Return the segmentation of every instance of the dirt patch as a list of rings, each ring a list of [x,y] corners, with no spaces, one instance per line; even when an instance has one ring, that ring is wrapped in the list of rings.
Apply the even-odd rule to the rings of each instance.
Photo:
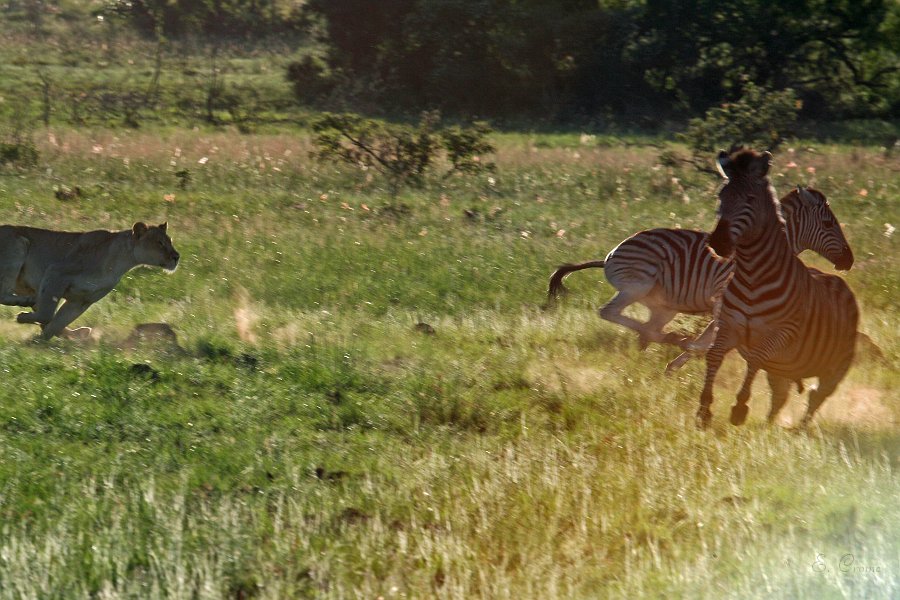
[[[587,395],[597,391],[606,385],[611,375],[610,371],[557,361],[553,362],[534,361],[525,369],[525,378],[530,387],[542,388],[552,393],[566,393],[580,395]]]
[[[846,388],[840,387],[835,394],[828,398],[818,412],[814,421],[835,423],[879,429],[891,429],[900,425],[896,413],[887,405],[882,390],[864,386],[856,386]],[[799,422],[806,410],[806,393],[801,397],[793,397],[778,419],[783,424],[795,424]]]
[[[234,294],[235,306],[233,313],[237,333],[240,340],[245,343],[256,344],[258,339],[254,329],[259,318],[251,303],[251,299],[249,293],[245,288],[238,286]]]

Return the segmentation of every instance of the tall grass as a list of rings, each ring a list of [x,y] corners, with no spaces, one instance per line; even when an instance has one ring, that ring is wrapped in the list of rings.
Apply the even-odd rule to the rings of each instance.
[[[700,361],[669,378],[661,370],[676,351],[656,346],[639,353],[633,335],[600,320],[594,312],[613,293],[599,271],[576,274],[568,282],[572,298],[554,313],[540,310],[548,275],[561,262],[601,257],[624,237],[649,226],[711,227],[716,180],[660,166],[653,148],[601,146],[587,136],[498,135],[498,174],[475,179],[455,178],[391,198],[379,179],[310,162],[303,132],[243,136],[220,131],[51,131],[38,137],[39,168],[0,176],[6,222],[67,229],[126,228],[135,220],[167,221],[183,262],[175,274],[137,269],[77,322],[96,326],[92,344],[28,342],[35,330],[13,323],[14,308],[0,310],[0,366],[9,383],[0,390],[0,598],[133,597],[215,598],[354,597],[728,597],[891,598],[900,592],[898,379],[896,238],[885,225],[900,222],[900,178],[878,149],[798,145],[776,157],[776,188],[807,182],[827,193],[858,260],[846,277],[862,304],[862,327],[884,355],[864,354],[806,434],[789,430],[805,401],[793,395],[782,425],[765,427],[766,386],[755,387],[747,427],[734,428],[723,418],[743,374],[738,360],[725,363],[711,432],[695,432],[692,422],[702,381]],[[171,323],[185,352],[150,346],[119,347],[135,323]],[[83,196],[63,203],[52,192],[56,185],[80,186]],[[684,318],[675,326],[696,329],[703,321]],[[192,174],[184,189],[175,173],[185,168]]]

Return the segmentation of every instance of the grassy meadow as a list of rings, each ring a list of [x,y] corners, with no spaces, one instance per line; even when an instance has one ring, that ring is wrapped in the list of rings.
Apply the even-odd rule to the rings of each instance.
[[[779,193],[800,182],[816,186],[828,195],[858,259],[846,278],[860,300],[863,329],[882,351],[864,353],[806,434],[790,430],[806,403],[793,391],[781,425],[767,428],[765,377],[755,386],[748,425],[736,429],[726,419],[744,368],[732,357],[720,375],[712,429],[701,433],[692,426],[702,382],[702,361],[694,361],[673,377],[662,372],[676,350],[653,345],[641,353],[632,333],[600,320],[595,312],[613,293],[598,269],[569,277],[570,299],[555,311],[541,311],[548,276],[559,263],[601,258],[626,235],[653,226],[712,228],[717,181],[712,176],[662,167],[656,148],[578,134],[497,134],[496,174],[455,178],[390,197],[378,176],[311,162],[308,136],[300,130],[251,134],[206,129],[104,130],[53,128],[35,132],[39,167],[0,175],[4,222],[74,230],[128,228],[135,220],[166,221],[183,261],[174,274],[138,268],[73,325],[93,325],[93,341],[33,343],[36,327],[15,324],[16,307],[0,308],[0,366],[7,381],[0,392],[0,598],[578,598],[623,597],[758,598],[892,598],[900,594],[900,438],[897,235],[891,226],[900,223],[900,162],[874,147],[797,143],[778,154],[772,176]],[[122,344],[136,323],[170,323],[183,350],[166,343]],[[698,332],[704,319],[680,318],[674,327]],[[53,192],[78,186],[79,196],[60,201]]]

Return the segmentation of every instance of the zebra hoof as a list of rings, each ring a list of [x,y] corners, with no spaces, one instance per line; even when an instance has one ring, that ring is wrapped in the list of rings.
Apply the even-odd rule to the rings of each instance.
[[[691,359],[691,353],[684,352],[667,364],[665,371],[666,374],[671,374],[675,371],[681,368],[687,361]]]
[[[732,425],[738,426],[744,424],[748,415],[749,409],[748,405],[734,405],[731,410],[730,421]]]
[[[707,429],[711,421],[712,415],[711,410],[706,407],[701,407],[698,411],[696,415],[696,427],[701,430]]]

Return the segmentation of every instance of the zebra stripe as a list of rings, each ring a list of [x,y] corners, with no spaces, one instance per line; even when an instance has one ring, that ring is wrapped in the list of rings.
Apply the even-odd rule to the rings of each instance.
[[[731,422],[738,426],[746,419],[750,385],[758,370],[767,370],[772,394],[769,421],[776,417],[787,397],[787,381],[818,376],[819,387],[811,391],[803,425],[808,424],[821,404],[834,390],[848,370],[854,354],[859,312],[853,293],[842,279],[805,266],[796,256],[784,233],[781,209],[767,178],[771,154],[744,150],[731,155],[720,153],[720,164],[729,180],[720,192],[719,220],[710,237],[710,245],[717,252],[734,253],[734,276],[724,292],[715,340],[707,355],[706,379],[697,415],[698,425],[704,427],[710,422],[713,384],[724,355],[736,347],[748,365],[747,375],[731,414]],[[849,269],[853,261],[852,253],[844,240],[845,253],[834,262],[837,268]],[[828,206],[801,192],[799,201],[822,206]]]
[[[708,234],[698,231],[666,229],[654,229],[639,233],[625,240],[609,253],[605,261],[605,272],[607,280],[617,289],[621,289],[630,282],[652,280],[661,287],[662,293],[671,309],[686,313],[707,313],[711,308],[710,300],[715,291],[726,284],[731,272],[731,265],[713,256],[707,245]]]
[[[651,341],[680,344],[694,350],[704,350],[711,344],[715,330],[709,327],[699,339],[690,343],[675,333],[663,334],[663,328],[678,312],[692,314],[715,313],[717,300],[723,292],[733,272],[733,264],[714,255],[707,245],[709,234],[701,231],[659,228],[640,232],[623,241],[607,255],[606,260],[562,265],[550,277],[547,306],[552,306],[566,291],[563,280],[571,272],[589,268],[604,268],[607,280],[618,292],[600,311],[601,317],[639,332],[641,347]],[[788,243],[797,253],[809,248],[834,263],[841,260],[846,251],[846,241],[823,194],[817,190],[797,188],[782,199],[787,225]],[[650,320],[644,324],[621,313],[626,307],[635,302],[643,303],[651,312]],[[676,368],[690,358],[685,353],[670,364],[669,368]]]

